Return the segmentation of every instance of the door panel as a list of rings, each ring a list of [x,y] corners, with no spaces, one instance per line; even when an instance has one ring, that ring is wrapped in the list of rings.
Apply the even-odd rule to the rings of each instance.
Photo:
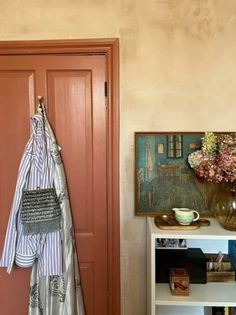
[[[80,266],[81,277],[83,280],[83,289],[84,291],[89,293],[86,297],[86,310],[88,314],[97,314],[97,312],[95,310],[95,289],[93,285],[94,274],[95,272],[94,263],[91,261],[92,262],[84,263],[81,265]]]
[[[0,56],[0,102],[1,115],[0,122],[0,130],[6,140],[2,140],[1,147],[0,165],[4,165],[1,169],[0,184],[0,224],[2,236],[0,242],[2,248],[3,234],[6,228],[16,178],[16,174],[23,148],[29,136],[29,117],[33,112],[35,95],[42,95],[45,99],[48,109],[49,119],[55,132],[59,144],[62,148],[62,156],[66,173],[74,223],[77,251],[79,257],[82,285],[85,301],[87,315],[108,315],[108,279],[107,250],[108,246],[107,233],[107,178],[106,171],[107,167],[106,148],[107,143],[106,108],[104,90],[106,67],[104,55],[77,56],[57,55],[34,55],[30,56]],[[15,281],[12,276],[5,278],[4,270],[0,270],[0,308],[6,310],[4,315],[13,315],[15,308],[9,306],[7,301],[2,299],[1,290],[9,300]],[[21,286],[28,288],[28,281],[29,271],[16,268],[14,272],[21,280]],[[29,297],[24,292],[17,308],[19,315],[26,315],[25,308]],[[10,183],[9,188],[4,185],[6,178]],[[11,278],[11,287],[4,288],[9,282]],[[11,173],[10,180],[8,174],[9,168]],[[14,79],[8,79],[11,74]],[[11,123],[13,115],[14,124]],[[2,106],[9,104],[12,106]]]
[[[22,127],[32,111],[34,96],[34,73],[31,71],[0,71],[0,151],[0,219],[0,237],[2,237],[5,231],[8,220],[9,210],[10,209],[16,181],[16,173],[18,168],[18,164],[22,154],[23,149],[29,133],[29,123],[23,129]],[[9,168],[9,158],[12,160]],[[8,212],[4,210],[8,208]]]
[[[91,72],[87,71],[67,71],[48,71],[48,102],[50,105],[50,116],[55,129],[57,138],[60,144],[66,139],[63,144],[63,149],[66,145],[67,150],[62,150],[63,160],[65,164],[68,183],[70,184],[69,191],[70,189],[71,205],[73,209],[79,204],[80,210],[74,213],[75,226],[74,227],[76,232],[93,232],[92,209],[93,204],[92,185],[92,122],[91,118],[92,108],[90,92],[91,90]],[[81,180],[72,181],[75,173]],[[70,156],[74,157],[70,162]],[[86,89],[88,90],[87,94],[85,98]],[[85,128],[78,128],[85,125]],[[84,196],[84,198],[79,197]]]
[[[35,77],[33,71],[20,71],[0,71],[0,251],[1,253],[10,210],[16,183],[16,176],[20,160],[23,150],[25,144],[28,139],[29,131],[29,123],[25,123],[32,112],[34,107],[33,103],[34,99],[34,83]],[[28,304],[29,280],[30,273],[29,270],[21,270],[17,267],[15,267],[10,277],[3,268],[0,268],[0,314],[5,315],[13,315],[18,309],[22,315],[27,314]]]
[[[55,72],[53,71],[48,73],[48,101],[51,120],[53,126],[59,143],[62,148],[62,157],[65,164],[65,170],[67,175],[71,204],[73,210],[73,214],[75,233],[82,272],[81,277],[87,279],[81,284],[86,283],[87,296],[89,296],[89,301],[86,302],[87,308],[96,305],[96,313],[100,309],[102,315],[104,302],[106,305],[106,297],[107,283],[100,282],[100,275],[105,280],[107,276],[107,259],[100,259],[106,255],[106,211],[106,180],[99,185],[103,187],[98,197],[98,188],[94,186],[97,174],[93,171],[99,167],[103,169],[103,179],[106,179],[106,161],[103,156],[101,163],[98,154],[94,153],[94,146],[93,137],[98,131],[94,126],[93,118],[95,113],[91,98],[92,82],[92,71],[71,71],[65,70]],[[103,132],[103,142],[100,147],[100,150],[106,147],[106,134]],[[102,204],[95,203],[97,197]],[[99,219],[94,215],[99,211]],[[99,252],[95,248],[100,248]],[[98,264],[93,264],[95,260]]]

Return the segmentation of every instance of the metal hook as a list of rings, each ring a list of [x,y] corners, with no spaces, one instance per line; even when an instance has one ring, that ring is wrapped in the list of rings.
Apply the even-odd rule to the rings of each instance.
[[[39,102],[37,109],[38,112],[42,112],[43,110],[43,97],[39,95],[37,96],[38,100],[38,104]]]

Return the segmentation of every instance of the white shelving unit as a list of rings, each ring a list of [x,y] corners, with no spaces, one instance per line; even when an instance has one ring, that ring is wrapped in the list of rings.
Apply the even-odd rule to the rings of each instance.
[[[156,238],[184,239],[215,240],[236,240],[236,232],[234,232],[223,229],[215,219],[210,219],[211,223],[210,227],[200,227],[200,229],[188,231],[179,230],[171,231],[158,229],[154,222],[154,218],[147,218],[147,306],[147,315],[163,315],[156,312],[156,306],[169,306],[173,305],[178,306],[236,306],[236,283],[213,283],[213,282],[205,284],[190,284],[190,296],[186,297],[180,297],[172,296],[169,288],[169,284],[161,283],[155,284],[155,242]]]

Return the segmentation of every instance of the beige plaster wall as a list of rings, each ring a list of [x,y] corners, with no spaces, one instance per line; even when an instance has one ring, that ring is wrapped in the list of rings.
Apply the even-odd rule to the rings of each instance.
[[[121,179],[121,261],[122,283],[122,315],[146,315],[146,297],[145,262],[146,258],[145,233],[146,229],[145,218],[134,217],[134,131],[157,131],[180,130],[184,131],[213,130],[236,130],[236,0],[84,0],[0,0],[0,40],[29,39],[92,38],[120,37],[121,103],[120,165]]]

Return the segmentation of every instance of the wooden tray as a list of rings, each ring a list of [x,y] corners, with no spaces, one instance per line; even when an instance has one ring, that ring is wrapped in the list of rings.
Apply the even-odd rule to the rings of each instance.
[[[198,221],[194,222],[193,222],[189,225],[180,225],[173,216],[169,215],[167,215],[165,220],[160,216],[155,217],[154,221],[156,225],[159,229],[168,230],[192,230],[199,229],[201,224]]]

